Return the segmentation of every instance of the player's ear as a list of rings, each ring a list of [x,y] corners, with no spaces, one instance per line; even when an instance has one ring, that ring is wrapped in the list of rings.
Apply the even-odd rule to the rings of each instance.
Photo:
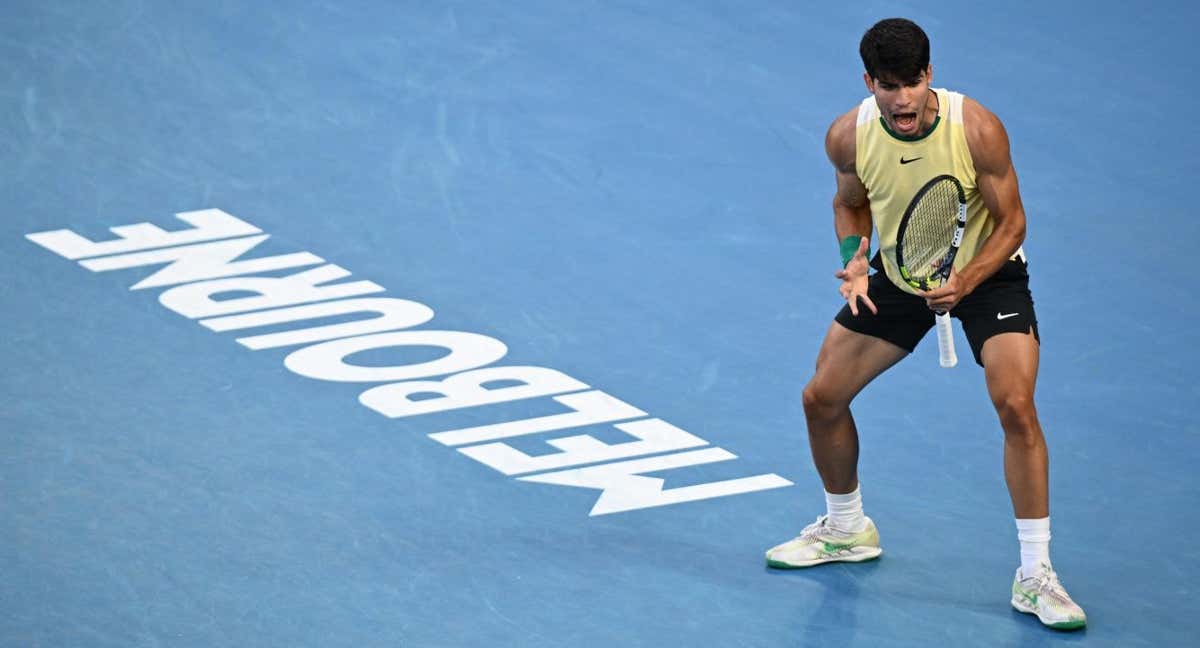
[[[874,81],[869,73],[864,72],[863,77],[866,87],[869,93],[874,94]]]
[[[925,73],[926,79],[929,84],[932,84],[933,78],[933,68],[931,64],[928,64]]]

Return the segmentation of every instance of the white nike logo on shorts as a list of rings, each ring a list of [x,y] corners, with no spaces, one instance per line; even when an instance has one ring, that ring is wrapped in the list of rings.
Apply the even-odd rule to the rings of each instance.
[[[1016,312],[1007,314],[1003,314],[998,312],[996,316],[997,320],[1003,320],[1012,317],[1017,316],[1019,313]]]

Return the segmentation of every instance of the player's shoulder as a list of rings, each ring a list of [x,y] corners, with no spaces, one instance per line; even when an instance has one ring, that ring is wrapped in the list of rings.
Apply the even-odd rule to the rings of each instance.
[[[969,140],[974,140],[978,143],[987,143],[998,138],[1006,140],[1007,136],[1003,123],[997,115],[977,100],[964,94],[962,99],[963,125]]]
[[[979,101],[964,95],[962,102],[963,116],[963,126],[968,146],[977,166],[989,168],[997,164],[1004,165],[1009,164],[1009,141],[1006,129],[998,116]]]
[[[832,122],[827,132],[825,142],[827,155],[836,168],[854,167],[856,149],[856,127],[859,108],[856,107],[838,116]]]

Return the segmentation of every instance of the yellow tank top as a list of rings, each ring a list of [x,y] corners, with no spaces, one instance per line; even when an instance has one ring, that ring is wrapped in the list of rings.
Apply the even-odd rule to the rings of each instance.
[[[911,293],[920,293],[901,278],[895,255],[898,226],[907,207],[920,188],[935,176],[949,174],[955,176],[964,187],[968,208],[968,221],[954,265],[959,270],[973,258],[994,228],[994,224],[978,190],[975,168],[967,143],[963,122],[963,94],[934,88],[938,102],[938,115],[926,135],[907,140],[891,132],[884,123],[874,97],[866,97],[859,106],[856,130],[856,171],[867,190],[874,226],[879,239],[881,257],[886,275],[899,288]]]

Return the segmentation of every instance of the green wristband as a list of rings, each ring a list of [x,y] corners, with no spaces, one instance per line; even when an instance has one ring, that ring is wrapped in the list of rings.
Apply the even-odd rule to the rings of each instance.
[[[840,244],[840,251],[843,263],[843,267],[846,267],[853,258],[857,252],[863,237],[859,235],[851,235],[844,238]],[[870,257],[869,245],[865,256]]]

